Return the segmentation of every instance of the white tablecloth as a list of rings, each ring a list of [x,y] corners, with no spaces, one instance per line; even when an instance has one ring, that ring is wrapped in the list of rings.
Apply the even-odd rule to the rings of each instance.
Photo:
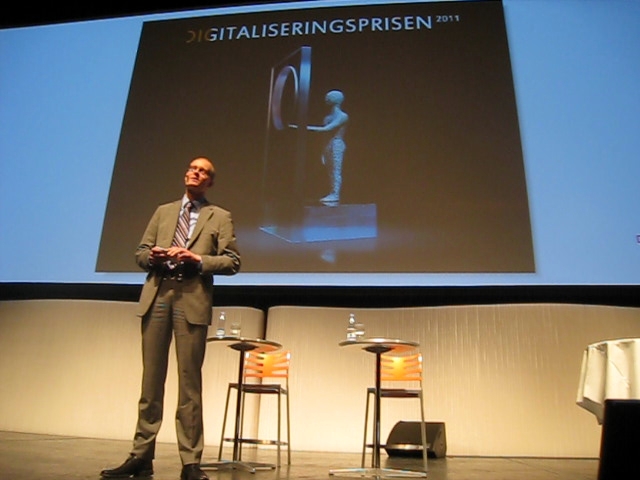
[[[640,338],[629,338],[601,342],[590,345],[584,350],[577,399],[577,404],[594,414],[601,425],[604,419],[604,403],[606,399],[640,399]]]

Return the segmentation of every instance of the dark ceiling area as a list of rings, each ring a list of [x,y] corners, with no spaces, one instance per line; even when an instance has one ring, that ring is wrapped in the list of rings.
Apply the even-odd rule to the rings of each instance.
[[[134,2],[124,3],[103,0],[92,2],[41,4],[38,8],[29,3],[18,4],[6,9],[0,17],[0,28],[19,27],[102,19],[127,16],[211,8],[223,6],[233,6],[249,4],[284,3],[291,0],[276,0],[230,1],[212,0],[207,2],[200,0],[171,0],[151,2]]]

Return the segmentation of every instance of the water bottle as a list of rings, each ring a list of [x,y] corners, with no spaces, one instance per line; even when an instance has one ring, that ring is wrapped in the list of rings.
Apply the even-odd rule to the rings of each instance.
[[[217,325],[216,336],[219,337],[224,337],[226,332],[226,328],[225,324],[226,320],[225,313],[223,310],[220,314]]]
[[[355,341],[356,339],[356,322],[355,315],[354,313],[350,313],[347,328],[347,333],[346,337],[348,341]]]

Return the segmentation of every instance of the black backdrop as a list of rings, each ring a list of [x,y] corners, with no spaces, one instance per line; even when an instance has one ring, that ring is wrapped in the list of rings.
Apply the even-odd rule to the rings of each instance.
[[[640,287],[636,285],[622,286],[546,286],[529,286],[424,287],[317,287],[263,286],[257,287],[218,286],[215,291],[214,304],[254,307],[267,311],[270,306],[285,305],[367,308],[418,307],[425,306],[548,303],[584,304],[629,307],[640,307]],[[126,301],[137,302],[141,286],[131,285],[32,283],[6,283],[0,285],[0,300],[63,299]]]

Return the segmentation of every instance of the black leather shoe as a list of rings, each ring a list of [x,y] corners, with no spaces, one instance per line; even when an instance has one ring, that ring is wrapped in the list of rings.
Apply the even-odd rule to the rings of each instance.
[[[102,478],[122,478],[145,477],[149,477],[153,476],[153,464],[151,460],[147,460],[141,459],[131,454],[123,464],[115,468],[102,470],[101,475]]]
[[[180,479],[183,480],[208,480],[209,478],[205,472],[201,469],[199,465],[194,463],[195,464],[188,464],[183,466]]]

